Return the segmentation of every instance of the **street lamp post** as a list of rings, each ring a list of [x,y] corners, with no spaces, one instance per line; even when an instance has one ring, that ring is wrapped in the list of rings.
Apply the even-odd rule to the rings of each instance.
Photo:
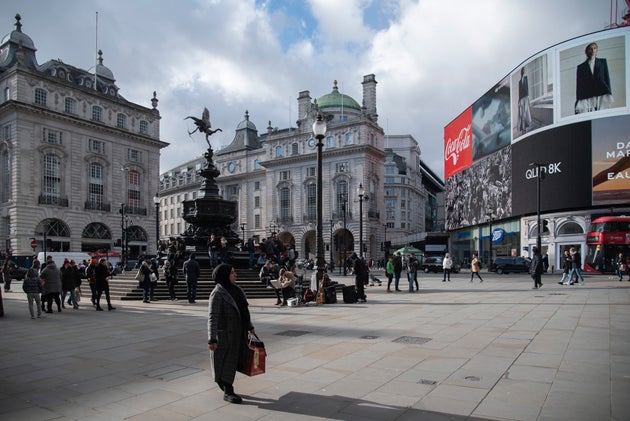
[[[492,226],[494,215],[493,213],[488,213],[487,215],[489,218],[489,262],[488,267],[490,272],[491,271],[493,263],[492,247],[493,245],[493,237]]]
[[[317,118],[312,127],[314,135],[317,140],[317,195],[316,199],[317,217],[317,229],[316,233],[317,245],[317,273],[316,277],[318,286],[319,286],[323,277],[324,267],[325,263],[324,258],[323,227],[323,199],[322,186],[323,182],[322,165],[322,154],[323,140],[327,131],[326,123],[323,119],[321,113],[318,113]]]
[[[346,218],[347,200],[348,198],[346,193],[342,195],[343,202],[342,206],[343,220],[343,250],[342,248],[343,254],[342,264],[343,268],[343,275],[346,276],[347,274],[347,267],[346,263],[347,253],[346,246],[347,248],[346,241],[347,230],[346,223]]]
[[[121,240],[121,248],[122,252],[123,268],[126,268],[127,264],[128,256],[128,232],[129,217],[128,217],[126,204],[122,203],[119,211],[121,214],[121,233],[122,231]]]
[[[153,198],[153,200],[155,205],[156,219],[156,228],[155,226],[156,232],[156,256],[159,257],[159,243],[160,233],[159,224],[160,220],[159,216],[160,202],[160,198],[158,193],[157,192]]]
[[[366,195],[364,190],[362,184],[360,184],[357,191],[359,199],[359,241],[360,251],[359,256],[363,257],[363,251],[364,253],[363,244],[363,201],[368,200],[368,196]]]
[[[330,221],[330,241],[329,245],[330,253],[330,263],[332,269],[333,265],[333,226],[334,222],[332,218]]]
[[[541,251],[541,214],[540,216],[541,208],[541,180],[544,176],[542,170],[546,166],[543,164],[534,162],[529,165],[535,167],[536,167],[537,191],[537,236],[536,245],[538,250]]]

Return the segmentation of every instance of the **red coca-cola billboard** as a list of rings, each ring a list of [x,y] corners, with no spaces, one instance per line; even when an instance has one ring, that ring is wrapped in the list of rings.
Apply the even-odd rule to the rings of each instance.
[[[471,106],[444,128],[444,157],[445,179],[447,179],[453,175],[469,167],[472,163],[472,107]]]

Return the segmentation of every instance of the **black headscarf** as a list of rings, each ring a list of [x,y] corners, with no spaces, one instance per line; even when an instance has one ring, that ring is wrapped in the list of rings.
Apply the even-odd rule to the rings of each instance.
[[[241,317],[242,324],[244,329],[247,330],[251,323],[247,300],[242,290],[237,285],[230,283],[230,275],[233,268],[231,264],[222,263],[215,268],[212,274],[212,276],[215,282],[225,288],[234,300],[238,307]]]

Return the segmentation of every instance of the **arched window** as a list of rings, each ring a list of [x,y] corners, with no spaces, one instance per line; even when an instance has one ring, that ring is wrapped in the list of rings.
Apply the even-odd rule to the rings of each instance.
[[[96,223],[91,223],[87,225],[84,229],[82,233],[82,238],[97,239],[111,239],[112,237],[111,232],[107,226],[98,222],[94,222]]]
[[[282,146],[276,146],[275,149],[275,157],[282,157]]]
[[[581,226],[577,223],[573,221],[567,221],[560,226],[557,231],[557,235],[559,236],[564,235],[583,234],[585,232],[584,231]]]
[[[281,187],[279,192],[280,204],[280,215],[281,221],[289,221],[291,217],[291,208],[290,191],[289,187]]]
[[[88,201],[87,209],[102,209],[104,196],[104,175],[103,166],[98,163],[91,163],[89,167]]]
[[[42,236],[45,234],[49,237],[70,237],[70,231],[67,225],[62,221],[58,219],[52,218],[48,218],[39,223],[35,230],[35,235]]]
[[[147,240],[147,235],[143,228],[139,226],[129,226],[127,229],[127,237],[128,241],[135,241],[146,242]]]
[[[43,182],[44,195],[46,199],[46,203],[57,203],[61,195],[61,161],[57,155],[53,154],[46,154],[44,157],[44,165],[43,172],[44,178]]]
[[[307,186],[307,219],[310,221],[316,221],[316,183],[309,183]]]

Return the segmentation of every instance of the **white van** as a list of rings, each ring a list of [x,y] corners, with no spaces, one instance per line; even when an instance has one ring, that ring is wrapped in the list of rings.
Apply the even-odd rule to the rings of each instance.
[[[54,261],[60,269],[65,259],[74,260],[77,265],[80,265],[83,260],[90,261],[91,257],[87,252],[46,252],[46,256],[52,256]],[[44,252],[39,252],[37,257],[41,264],[45,263]]]

